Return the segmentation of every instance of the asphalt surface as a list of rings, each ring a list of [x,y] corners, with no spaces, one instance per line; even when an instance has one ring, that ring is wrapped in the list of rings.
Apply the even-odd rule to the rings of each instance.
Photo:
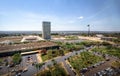
[[[35,66],[31,66],[33,65],[29,62],[28,62],[27,58],[29,57],[33,58],[31,60],[34,62],[38,61],[37,60],[36,54],[32,54],[34,55],[29,55],[21,57],[23,58],[23,59],[20,65],[22,67],[27,67],[28,69],[29,70],[21,74],[21,76],[32,76],[38,71]],[[76,55],[76,53],[79,53],[83,51],[84,50],[79,50],[81,51],[74,51],[70,53],[68,53],[68,54],[64,56],[60,56],[56,58],[55,57],[55,61],[57,61],[57,63],[63,62],[64,65],[70,76],[75,76],[75,73],[73,72],[68,64],[66,64],[65,59],[69,58],[68,57]],[[52,61],[51,60],[47,60],[49,61],[46,61],[44,65],[42,66],[40,70],[44,70],[48,65],[53,65]]]
[[[20,65],[18,66],[21,67],[27,67],[28,69],[29,70],[23,73],[21,73],[21,76],[31,76],[35,75],[35,73],[39,72],[37,71],[43,70],[49,65],[53,65],[52,61],[50,60],[45,61],[45,63],[40,69],[40,70],[36,69],[36,67],[32,65],[32,62],[37,62],[37,59],[36,54],[31,54],[33,55],[27,55],[22,57],[22,61]],[[85,50],[80,50],[78,51],[74,51],[69,53],[64,56],[60,56],[53,59],[56,61],[57,61],[57,63],[63,62],[65,68],[68,72],[70,76],[77,76],[75,74],[70,67],[69,64],[66,63],[65,60],[66,59],[70,57],[71,56],[73,56],[80,53],[84,51],[87,51]],[[95,68],[94,68],[91,70],[85,73],[84,75],[87,76],[91,75],[92,76],[95,74],[93,73],[97,73],[97,72],[102,70],[110,66],[110,63],[114,60],[116,59],[112,57],[108,57],[110,58],[110,61],[106,61],[104,64],[100,65]],[[3,70],[5,73],[6,71],[7,69],[8,71],[8,69],[6,66]],[[13,69],[11,68],[9,68],[9,70],[10,71]],[[28,60],[28,57],[30,57],[30,60]],[[86,48],[84,49],[88,49],[90,48]]]
[[[89,71],[88,71],[83,75],[88,76],[94,76],[95,73],[99,72],[108,68],[111,67],[111,63],[114,61],[119,60],[117,58],[108,56],[106,57],[110,59],[109,61],[104,61],[106,62],[102,64],[97,66],[98,67],[93,68]],[[100,56],[102,55],[94,54]]]

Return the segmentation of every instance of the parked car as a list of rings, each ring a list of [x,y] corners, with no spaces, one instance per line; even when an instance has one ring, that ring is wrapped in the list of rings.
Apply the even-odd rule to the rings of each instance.
[[[106,61],[110,61],[110,59],[108,58],[106,58]]]
[[[24,68],[23,71],[24,72],[28,71],[28,68]]]
[[[21,76],[21,73],[20,72],[15,75],[17,76]]]
[[[1,70],[3,66],[0,66],[0,68]]]
[[[12,73],[17,71],[14,69],[11,70]]]

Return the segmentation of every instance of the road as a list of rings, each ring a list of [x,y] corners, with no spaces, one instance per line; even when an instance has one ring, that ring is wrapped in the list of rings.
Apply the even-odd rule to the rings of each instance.
[[[21,63],[21,67],[28,67],[28,71],[23,73],[22,72],[22,76],[32,76],[37,72],[37,68],[36,70],[35,66],[31,66],[33,65],[27,62],[27,60],[28,62],[27,57],[32,57],[32,60],[34,60],[34,62],[38,60],[37,59],[36,54],[32,54],[34,55],[29,55],[21,57],[23,58],[23,59]],[[66,64],[65,59],[69,58],[68,57],[76,55],[76,53],[79,53],[84,51],[82,50],[78,51],[74,51],[65,55],[66,56],[60,56],[55,58],[55,61],[57,61],[57,63],[63,62],[64,65],[70,76],[75,76],[75,73],[73,72],[68,64]],[[53,65],[52,61],[51,60],[47,60],[49,61],[46,61],[44,65],[42,66],[40,70],[44,70],[48,65]]]
[[[36,54],[34,54],[30,55],[22,56],[22,61],[19,66],[20,67],[24,68],[27,67],[28,69],[29,70],[23,73],[21,73],[21,76],[32,76],[36,73],[37,73],[38,70],[37,70],[35,66],[33,66],[31,62],[37,62],[37,59]],[[56,62],[57,60],[57,63],[63,62],[64,65],[70,76],[75,76],[75,73],[73,72],[68,64],[66,64],[65,59],[70,58],[68,57],[76,55],[77,52],[78,54],[86,50],[80,50],[78,51],[74,51],[69,53],[64,56],[61,56],[54,58]],[[49,65],[53,65],[51,60],[47,60],[49,61],[46,61],[44,65],[42,66],[40,70],[44,70],[46,66],[47,67]],[[33,58],[29,61],[28,58],[29,57]],[[87,49],[89,48],[84,48]],[[6,67],[6,69],[7,69],[7,68]]]

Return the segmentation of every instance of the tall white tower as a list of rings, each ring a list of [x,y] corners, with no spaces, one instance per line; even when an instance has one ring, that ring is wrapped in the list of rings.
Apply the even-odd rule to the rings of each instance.
[[[51,38],[51,22],[45,21],[43,21],[42,24],[42,38],[48,40],[52,39]]]

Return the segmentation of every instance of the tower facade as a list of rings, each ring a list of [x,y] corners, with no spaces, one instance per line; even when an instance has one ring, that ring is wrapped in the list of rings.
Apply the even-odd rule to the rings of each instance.
[[[43,21],[42,24],[42,38],[48,40],[52,39],[51,38],[51,22],[45,21]]]

